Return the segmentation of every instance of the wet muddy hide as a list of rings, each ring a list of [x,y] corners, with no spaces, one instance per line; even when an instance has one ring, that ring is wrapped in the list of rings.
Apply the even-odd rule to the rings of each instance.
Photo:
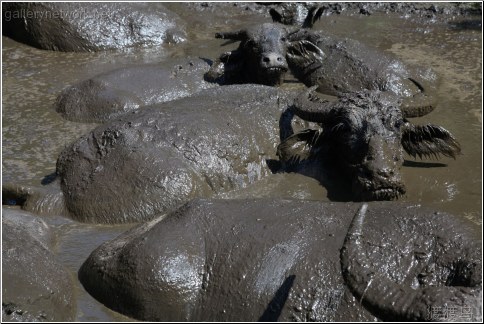
[[[165,102],[188,96],[207,88],[215,87],[217,85],[203,80],[203,75],[209,68],[208,62],[198,58],[183,58],[170,60],[155,64],[146,64],[126,67],[107,72],[77,83],[64,89],[56,100],[56,111],[69,120],[81,122],[105,122],[116,118],[128,112],[136,110],[142,106]]]
[[[75,319],[76,309],[76,302],[73,292],[74,288],[72,278],[62,265],[58,262],[51,251],[53,243],[53,235],[48,225],[39,218],[21,211],[3,208],[2,213],[2,321],[71,321]]]
[[[161,104],[150,106],[98,127],[63,150],[57,161],[57,170],[67,209],[75,220],[96,223],[118,223],[146,221],[161,213],[170,212],[194,197],[203,197],[244,187],[272,173],[265,160],[275,159],[276,147],[280,140],[280,114],[292,103],[293,93],[275,88],[255,85],[224,86],[205,90],[193,96]]]
[[[437,78],[434,72],[428,68],[409,67],[397,58],[372,48],[352,39],[337,37],[323,31],[315,31],[308,29],[291,28],[277,23],[254,24],[243,30],[216,33],[215,37],[240,42],[236,50],[222,53],[214,62],[204,77],[208,81],[223,84],[255,83],[274,86],[281,85],[288,68],[297,79],[309,87],[316,86],[318,91],[327,95],[340,95],[364,90],[387,91],[403,99],[402,107],[415,107],[423,109],[435,106],[434,96]]]
[[[430,320],[431,313],[417,312],[443,306],[470,307],[475,317],[480,306],[479,295],[482,289],[480,235],[470,224],[451,215],[408,204],[381,202],[371,202],[367,206],[351,203],[323,203],[312,201],[267,199],[243,200],[194,200],[166,217],[147,222],[102,245],[91,254],[79,271],[79,279],[87,291],[106,306],[136,319],[156,321],[315,321]]]
[[[407,120],[407,117],[421,117],[428,113],[422,109],[402,109],[398,97],[387,92],[377,91],[363,91],[342,95],[335,101],[322,100],[313,91],[316,86],[297,97],[291,109],[295,115],[307,121],[319,123],[320,129],[308,129],[288,137],[279,145],[277,154],[287,170],[308,174],[312,173],[307,169],[329,168],[324,166],[324,160],[330,160],[337,165],[340,183],[348,182],[350,189],[346,190],[351,200],[360,201],[385,200],[393,200],[405,194],[406,190],[400,170],[404,163],[403,152],[422,158],[438,158],[444,156],[455,158],[461,153],[460,145],[453,135],[443,127],[431,124],[416,125]]]
[[[376,50],[353,39],[337,37],[321,31],[301,30],[291,37],[301,43],[300,48],[294,45],[287,53],[289,66],[294,75],[307,86],[318,86],[317,91],[329,95],[338,95],[343,93],[360,91],[365,89],[370,90],[387,91],[401,98],[405,99],[402,104],[405,107],[425,107],[435,105],[434,95],[436,90],[437,76],[429,67],[414,67],[404,63],[393,56]]]
[[[162,4],[144,3],[72,3],[8,3],[2,4],[2,22],[3,34],[17,41],[42,49],[71,52],[80,52],[106,50],[117,50],[137,46],[144,47],[158,45],[165,43],[179,43],[186,39],[185,25],[176,14],[168,10]]]

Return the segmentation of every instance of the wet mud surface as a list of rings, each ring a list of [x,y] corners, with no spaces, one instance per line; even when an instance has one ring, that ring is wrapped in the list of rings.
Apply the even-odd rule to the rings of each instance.
[[[395,12],[384,13],[373,9],[370,15],[363,14],[323,16],[315,25],[315,29],[325,30],[337,36],[352,38],[395,56],[407,64],[426,67],[433,70],[438,77],[436,97],[438,101],[436,111],[414,122],[440,124],[453,133],[462,146],[462,153],[456,160],[445,158],[438,160],[415,160],[407,155],[402,172],[408,191],[399,201],[417,204],[451,213],[472,221],[478,229],[482,227],[482,100],[482,37],[480,16],[458,16],[443,14],[438,10],[431,16],[425,9],[418,14]],[[191,56],[214,59],[222,52],[236,48],[237,43],[228,44],[213,38],[215,32],[240,29],[248,25],[270,21],[269,15],[263,16],[255,11],[232,8],[219,9],[215,6],[196,11],[175,3],[166,6],[188,22],[186,43],[160,46],[151,48],[91,53],[64,53],[40,50],[16,42],[6,37],[2,36],[2,181],[37,186],[47,182],[54,171],[57,158],[60,152],[77,138],[95,128],[98,124],[73,122],[63,119],[54,109],[55,99],[64,88],[77,82],[114,69],[139,64],[162,62],[167,59]],[[61,217],[44,217],[44,221],[52,227],[57,239],[54,251],[58,261],[64,265],[75,279],[81,264],[96,247],[129,229],[129,225],[104,226],[79,224]],[[275,174],[251,186],[220,195],[225,198],[277,197],[286,198],[298,198],[328,201],[326,190],[314,179],[295,174]],[[77,321],[121,321],[130,319],[108,309],[92,298],[76,281]],[[286,76],[285,89],[303,88],[290,76]]]

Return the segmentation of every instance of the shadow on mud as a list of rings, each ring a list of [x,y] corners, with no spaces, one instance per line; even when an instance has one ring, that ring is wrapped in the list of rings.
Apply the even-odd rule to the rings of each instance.
[[[316,159],[312,159],[295,164],[289,167],[285,167],[279,160],[267,159],[266,163],[273,174],[278,173],[297,173],[317,180],[327,191],[327,198],[332,201],[341,202],[345,202],[356,201],[352,191],[351,178],[335,163],[331,159],[317,158]]]
[[[470,19],[468,20],[461,21],[459,22],[455,22],[449,23],[451,28],[455,30],[469,30],[482,31],[482,21],[478,19]]]
[[[258,321],[263,322],[276,322],[279,318],[286,302],[289,296],[289,293],[294,283],[296,275],[291,275],[286,278],[282,284],[276,292],[273,298],[268,305],[266,309],[259,319]]]
[[[447,164],[443,163],[435,162],[430,162],[416,161],[404,160],[403,165],[403,167],[408,167],[427,168],[432,168],[443,167],[447,167]]]
[[[57,173],[55,172],[52,173],[47,175],[42,178],[41,183],[43,185],[47,185],[53,183],[57,178]]]
[[[296,173],[313,178],[319,182],[327,191],[327,198],[332,201],[345,202],[354,201],[354,195],[352,191],[351,177],[336,163],[329,157],[330,153],[326,152],[320,152],[317,157],[295,163],[289,166],[285,165],[280,160],[267,159],[266,163],[272,173]],[[295,116],[291,106],[286,109],[281,115],[279,121],[279,136],[281,143],[290,136],[294,134],[294,130],[292,126],[292,122]],[[323,148],[321,151],[325,151]]]

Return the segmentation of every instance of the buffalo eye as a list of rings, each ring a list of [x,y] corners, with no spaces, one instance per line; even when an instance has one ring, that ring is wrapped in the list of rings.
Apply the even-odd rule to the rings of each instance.
[[[403,124],[404,123],[403,120],[399,119],[400,120],[395,121],[394,127],[398,129],[400,129],[400,128]]]
[[[284,42],[288,39],[287,38],[283,36],[283,38],[282,36],[280,40],[283,42]]]
[[[340,122],[331,127],[330,129],[332,133],[341,133],[346,131],[352,128],[348,125],[348,124],[344,122]]]
[[[256,48],[257,46],[256,42],[253,40],[249,40],[246,42],[246,46],[253,48]]]

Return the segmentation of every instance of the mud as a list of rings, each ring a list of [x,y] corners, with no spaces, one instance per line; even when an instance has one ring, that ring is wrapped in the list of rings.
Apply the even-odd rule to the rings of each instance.
[[[340,37],[352,38],[395,56],[406,64],[431,67],[438,77],[436,95],[438,103],[436,110],[417,122],[440,124],[453,133],[461,144],[463,154],[455,159],[445,159],[441,161],[415,160],[406,155],[402,175],[407,187],[407,193],[399,201],[432,207],[470,220],[479,231],[482,224],[482,74],[482,40],[480,11],[472,9],[440,9],[449,5],[432,4],[437,10],[429,16],[431,7],[415,11],[404,9],[386,13],[375,9],[369,15],[347,11],[322,17],[314,24],[317,30],[326,30]],[[167,3],[167,7],[189,23],[187,29],[187,42],[175,45],[164,45],[141,49],[133,48],[122,52],[68,53],[39,50],[16,42],[6,37],[2,37],[2,181],[37,186],[47,183],[55,169],[57,157],[63,149],[98,125],[78,123],[65,120],[54,109],[55,99],[65,87],[105,72],[138,64],[157,64],[173,58],[200,57],[214,60],[221,52],[235,49],[238,44],[228,44],[213,37],[216,32],[241,29],[252,24],[271,21],[267,9],[262,6],[255,10],[244,10],[248,5],[230,4],[221,11],[220,4],[189,4]],[[49,217],[44,218],[57,235],[58,242],[53,252],[61,264],[65,265],[74,279],[81,264],[94,248],[125,231],[127,226],[101,226],[85,225]],[[228,193],[220,193],[225,197],[270,197],[315,199],[328,202],[327,190],[313,178],[295,174],[274,174],[248,187]],[[129,319],[96,302],[76,281],[77,308],[76,321],[120,321]],[[282,88],[302,88],[288,74]],[[461,4],[470,8],[475,4]]]

